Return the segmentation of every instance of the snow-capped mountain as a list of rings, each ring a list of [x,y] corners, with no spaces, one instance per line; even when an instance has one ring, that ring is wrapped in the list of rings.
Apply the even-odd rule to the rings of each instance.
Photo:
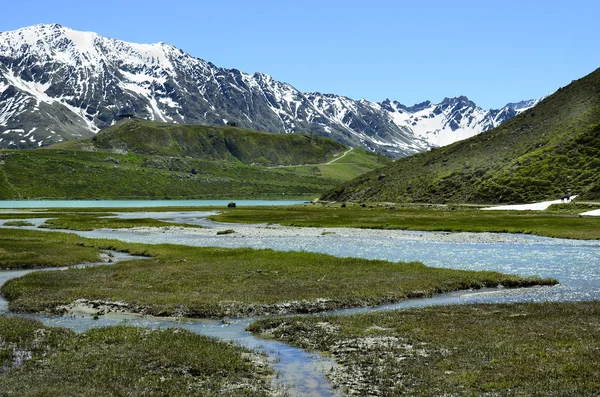
[[[536,105],[541,99],[523,101],[516,103],[509,103],[500,109],[484,110],[464,96],[453,98],[445,98],[440,104],[433,104],[428,101],[408,108],[397,102],[384,101],[380,105],[384,107],[393,119],[395,125],[404,125],[411,129],[415,137],[419,138],[434,146],[444,146],[473,136],[498,126],[504,122],[524,111]]]
[[[263,73],[248,74],[234,69],[220,68],[209,62],[195,58],[168,44],[136,44],[103,37],[95,33],[75,31],[59,25],[38,25],[0,34],[0,148],[30,148],[93,135],[100,129],[112,124],[123,114],[164,122],[221,125],[231,121],[242,127],[275,132],[302,132],[328,136],[347,145],[377,150],[397,158],[470,137],[494,127],[537,103],[535,100],[509,104],[498,110],[483,110],[465,97],[447,98],[437,105],[427,102],[410,107],[388,100],[378,103],[330,94],[304,93]]]

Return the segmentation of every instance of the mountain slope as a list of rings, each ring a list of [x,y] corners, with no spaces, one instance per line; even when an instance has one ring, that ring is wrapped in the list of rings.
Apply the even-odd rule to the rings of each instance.
[[[202,160],[190,158],[174,158],[164,156],[64,150],[52,150],[43,148],[34,150],[0,150],[0,199],[175,199],[262,199],[313,198],[322,192],[324,188],[333,186],[340,181],[314,174],[296,175],[287,169],[271,168],[244,165],[238,162]]]
[[[298,134],[274,134],[225,126],[215,127],[167,124],[134,119],[123,121],[102,131],[92,138],[84,138],[33,150],[0,150],[0,199],[233,199],[251,198],[258,199],[312,199],[341,182],[382,166],[377,155],[356,148],[349,153],[348,147],[327,138]]]
[[[304,93],[263,73],[248,74],[234,69],[219,68],[209,62],[195,58],[168,44],[134,44],[103,37],[91,32],[79,32],[57,25],[37,25],[13,31],[0,33],[0,148],[30,148],[91,136],[99,130],[113,124],[120,114],[126,113],[150,120],[175,123],[221,125],[233,122],[242,127],[273,132],[301,132],[330,137],[338,142],[387,154],[393,157],[406,156],[472,136],[496,126],[533,105],[535,101],[507,105],[501,109],[485,111],[464,97],[446,99],[439,104],[428,102],[410,107],[388,100],[378,103],[330,94]]]
[[[451,202],[495,203],[526,202],[559,197],[569,189],[575,194],[591,197],[597,193],[600,177],[600,68],[590,74],[557,91],[534,107],[494,129],[460,142],[397,161],[389,167],[362,176],[322,197],[329,200],[382,201],[403,202],[407,201],[440,203]]]
[[[296,165],[324,163],[347,150],[346,146],[327,138],[300,134],[276,134],[225,126],[216,127],[153,122],[139,119],[127,119],[101,131],[92,138],[67,142],[51,146],[50,148],[101,151],[124,154],[130,153],[193,158],[205,160],[218,160],[239,161],[245,164],[278,165]]]

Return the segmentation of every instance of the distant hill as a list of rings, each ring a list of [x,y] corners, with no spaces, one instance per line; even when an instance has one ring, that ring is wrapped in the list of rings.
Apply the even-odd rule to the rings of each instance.
[[[562,88],[533,107],[496,128],[466,140],[396,161],[393,165],[361,176],[325,194],[322,198],[328,200],[414,202],[520,203],[559,197],[568,190],[584,199],[600,199],[600,68],[590,74]]]
[[[100,133],[96,137],[61,143],[50,147],[32,150],[0,150],[0,199],[293,199],[312,199],[342,182],[392,161],[382,156],[381,163],[377,155],[358,149],[350,149],[329,139],[295,134],[272,134],[229,127],[177,126],[140,120],[126,120]]]
[[[347,150],[346,146],[327,138],[302,134],[277,134],[226,126],[218,126],[188,125],[156,122],[139,119],[126,119],[113,126],[106,128],[93,137],[54,145],[49,148],[103,151],[124,154],[130,153],[176,157],[188,157],[196,159],[238,161],[245,164],[274,165],[295,165],[324,163]]]

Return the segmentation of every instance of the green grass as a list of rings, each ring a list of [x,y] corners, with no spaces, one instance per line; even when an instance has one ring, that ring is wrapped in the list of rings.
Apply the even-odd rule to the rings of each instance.
[[[464,207],[447,208],[442,206],[412,207],[393,207],[397,209],[388,209],[384,206],[368,205],[364,208],[357,205],[348,205],[345,209],[338,205],[307,204],[298,206],[262,208],[258,207],[237,208],[233,210],[225,210],[220,214],[210,218],[223,222],[258,223],[277,223],[290,226],[321,227],[347,227],[459,232],[494,232],[534,234],[542,236],[591,240],[600,239],[600,217],[580,217],[569,214],[527,211],[481,211]]]
[[[80,238],[78,244],[95,249],[110,249],[148,256],[152,259],[126,261],[107,266],[59,271],[34,272],[7,282],[1,290],[11,310],[27,312],[51,311],[58,306],[68,304],[78,299],[128,302],[130,310],[159,316],[178,315],[197,317],[243,316],[256,314],[313,312],[328,309],[394,302],[409,298],[462,289],[497,286],[524,286],[538,284],[554,284],[555,280],[505,275],[495,272],[484,271],[480,272],[432,268],[419,263],[394,263],[385,261],[334,257],[321,254],[301,252],[280,252],[268,250],[206,248],[170,245],[146,245]],[[74,237],[59,234],[19,230],[22,241],[33,238],[41,239],[40,246],[50,245],[58,239]]]
[[[346,146],[331,139],[313,135],[272,133],[227,126],[214,126],[162,123],[138,119],[127,119],[103,130],[93,137],[80,140],[61,143],[53,146],[54,148],[102,151],[182,158],[188,157],[206,160],[221,160],[237,162],[248,165],[259,164],[264,166],[313,164],[324,163],[347,150]]]
[[[306,174],[319,175],[325,178],[333,179],[341,181],[347,181],[365,173],[392,163],[393,162],[389,157],[381,156],[378,158],[376,154],[355,148],[352,151],[338,161],[331,164],[324,164],[289,167],[298,174]]]
[[[0,396],[127,396],[137,395],[158,396],[214,396],[229,395],[262,396],[270,395],[270,387],[265,377],[270,374],[269,370],[259,369],[251,360],[263,360],[257,354],[240,347],[178,329],[153,330],[122,326],[94,329],[78,335],[67,329],[48,327],[36,320],[0,316],[0,366],[12,363],[17,352],[29,352],[32,357],[18,367],[0,372]]]
[[[363,175],[352,181],[325,194],[325,200],[454,203],[523,203],[559,198],[569,189],[583,199],[600,199],[600,177],[597,172],[600,165],[600,93],[597,88],[600,84],[600,69],[597,70],[559,90],[535,106],[494,129],[448,146],[398,160],[391,166]]]
[[[256,165],[247,165],[240,162],[221,160],[206,160],[186,157],[174,158],[155,155],[131,154],[121,154],[52,149],[31,150],[0,150],[0,161],[4,162],[0,168],[0,199],[12,200],[17,199],[246,199],[311,199],[336,186],[343,180],[348,180],[367,170],[376,167],[371,155],[366,154],[355,157],[356,163],[305,167],[291,167],[273,168]],[[326,170],[341,167],[345,170],[338,175]]]
[[[216,235],[224,235],[236,233],[235,230],[231,229],[229,229],[225,230],[217,231]]]
[[[51,267],[59,267],[82,263],[99,262],[99,249],[83,245],[80,238],[74,235],[66,234],[34,232],[25,230],[0,228],[0,269]]]
[[[600,201],[600,180],[596,180],[584,193],[581,197],[581,199],[584,199],[596,201]]]
[[[166,222],[150,218],[139,218],[133,219],[111,218],[114,214],[91,213],[60,213],[57,218],[49,219],[39,227],[51,229],[62,229],[83,231],[87,231],[105,228],[121,229],[125,228],[142,227],[166,227],[175,226],[184,227],[201,228],[201,226]]]
[[[325,191],[378,166],[376,156],[360,150],[355,150],[335,164],[319,165],[342,155],[347,150],[346,146],[326,138],[296,134],[274,134],[229,127],[216,127],[164,124],[140,120],[128,120],[107,129],[92,138],[61,143],[48,148],[32,150],[0,150],[0,199],[273,199],[308,199],[317,197]],[[382,165],[392,160],[382,158]],[[311,166],[287,167],[307,164]]]
[[[361,395],[376,390],[382,395],[439,396],[443,395],[464,396],[498,395],[505,396],[596,396],[600,387],[600,302],[575,302],[571,303],[529,303],[436,307],[350,316],[306,317],[267,319],[251,325],[250,331],[283,340],[294,345],[327,353],[343,366],[329,376],[340,387],[349,386]]]
[[[180,227],[201,228],[202,226],[163,221],[150,218],[118,218],[114,208],[110,209],[96,208],[67,208],[63,209],[37,210],[30,212],[0,214],[0,219],[13,219],[50,218],[38,227],[49,229],[63,229],[70,230],[87,231],[105,228],[118,229],[140,227],[169,227],[176,226]],[[198,211],[198,207],[160,207],[151,209],[141,208],[119,208],[117,212],[150,212],[173,211],[179,210],[184,211]],[[34,226],[30,222],[19,220],[4,222],[4,226]],[[215,210],[215,207],[205,207],[200,210]]]
[[[302,199],[316,197],[327,188],[335,186],[340,181],[312,175],[299,175],[286,168],[272,168],[246,165],[238,162],[203,160],[191,158],[172,158],[157,156],[133,154],[118,154],[62,150],[39,149],[35,150],[0,150],[0,160],[5,162],[0,168],[0,199],[198,199],[242,199],[246,198],[283,199]]]
[[[156,207],[125,207],[121,208],[109,207],[104,208],[100,207],[79,208],[75,207],[55,208],[24,208],[16,211],[19,212],[0,212],[0,219],[18,219],[41,218],[57,218],[65,216],[77,216],[82,217],[89,216],[91,219],[97,217],[106,217],[115,216],[119,213],[135,213],[146,212],[150,213],[161,212],[210,211],[217,211],[229,208],[225,206],[158,206]]]
[[[35,212],[10,212],[4,213],[0,212],[0,219],[27,219],[44,218],[48,218],[50,214],[58,214],[55,212],[48,212],[45,210],[38,211],[36,209]],[[25,222],[16,220],[14,221],[5,222],[5,224],[11,222],[9,223],[18,222]],[[58,216],[60,215],[55,215]]]
[[[600,209],[600,203],[583,203],[574,202],[570,203],[552,204],[547,210],[547,212],[577,215],[586,212]]]
[[[33,357],[41,357],[51,350],[56,348],[68,338],[74,335],[74,332],[66,329],[45,327],[40,321],[17,317],[7,317],[0,314],[0,378],[3,374],[3,369],[8,369],[13,367],[20,357],[29,356],[23,352],[28,352]]]
[[[9,221],[4,223],[4,226],[15,226],[20,227],[35,226],[31,223],[26,221]]]

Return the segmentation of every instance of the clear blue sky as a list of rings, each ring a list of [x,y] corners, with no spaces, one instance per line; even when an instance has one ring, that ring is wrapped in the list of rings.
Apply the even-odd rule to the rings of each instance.
[[[600,67],[600,0],[594,0],[418,0],[172,0],[168,1],[138,0],[1,0],[0,32],[40,23],[57,23],[76,30],[93,31],[105,36],[138,43],[166,42],[220,67],[235,68],[249,73],[264,72],[303,91],[316,91],[378,101],[388,98],[409,105],[426,100],[438,102],[446,96],[466,95],[484,108],[498,108],[509,102],[546,95]]]

